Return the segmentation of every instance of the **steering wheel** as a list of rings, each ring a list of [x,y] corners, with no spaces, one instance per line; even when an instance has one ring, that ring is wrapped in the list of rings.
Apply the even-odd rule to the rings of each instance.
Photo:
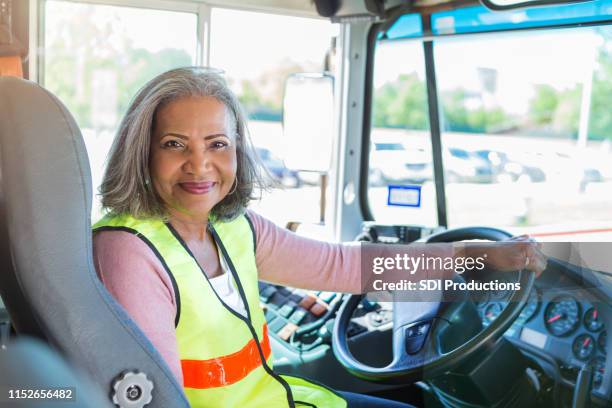
[[[412,382],[425,378],[432,378],[449,370],[488,345],[494,344],[514,322],[527,302],[535,278],[533,273],[526,270],[518,271],[519,290],[513,292],[506,307],[494,321],[483,329],[481,320],[473,303],[469,301],[469,294],[466,290],[459,294],[460,301],[448,302],[439,301],[410,302],[402,301],[400,292],[391,292],[394,300],[393,327],[393,360],[385,367],[374,367],[358,361],[351,353],[348,346],[347,329],[354,311],[364,295],[352,295],[347,298],[338,313],[333,330],[332,345],[335,356],[342,365],[355,376],[370,381],[394,384]],[[507,231],[486,227],[468,227],[448,230],[428,237],[425,243],[438,243],[474,239],[498,241],[511,237]],[[459,275],[456,279],[463,280]]]

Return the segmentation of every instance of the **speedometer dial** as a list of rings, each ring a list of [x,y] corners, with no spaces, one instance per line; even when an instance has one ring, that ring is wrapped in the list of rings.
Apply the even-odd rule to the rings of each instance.
[[[567,295],[563,295],[556,298],[547,305],[544,315],[544,322],[547,329],[550,333],[556,336],[565,336],[573,332],[580,325],[580,306],[576,300],[572,297]]]

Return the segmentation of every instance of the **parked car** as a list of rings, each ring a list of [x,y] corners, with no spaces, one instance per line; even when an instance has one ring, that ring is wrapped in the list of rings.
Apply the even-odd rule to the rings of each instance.
[[[385,185],[392,183],[413,183],[420,184],[428,180],[432,180],[433,174],[431,155],[427,153],[425,149],[408,147],[402,143],[396,142],[374,142],[370,154],[370,166],[369,183],[376,186]]]
[[[274,155],[269,149],[261,147],[256,147],[255,149],[259,157],[267,170],[274,178],[285,186],[294,187],[301,187],[302,182],[298,172],[287,168],[282,160]]]
[[[493,170],[491,164],[475,153],[456,147],[448,147],[444,149],[443,157],[444,165],[446,169],[445,176],[445,180],[450,183],[463,183],[467,182],[476,183],[489,183],[493,182]]]
[[[484,160],[488,162],[492,168],[494,177],[496,181],[504,181],[502,180],[517,181],[523,179],[532,182],[543,182],[546,178],[543,170],[536,166],[521,162],[515,159],[511,159],[507,153],[488,149],[484,149],[473,152]]]

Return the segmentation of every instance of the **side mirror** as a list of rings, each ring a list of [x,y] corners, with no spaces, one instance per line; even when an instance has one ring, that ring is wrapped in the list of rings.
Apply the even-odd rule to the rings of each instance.
[[[334,80],[332,76],[327,74],[312,74],[301,73],[289,76],[286,82],[283,104],[283,137],[285,141],[284,161],[287,167],[294,170],[320,172],[325,173],[330,169],[333,143],[334,105]]]

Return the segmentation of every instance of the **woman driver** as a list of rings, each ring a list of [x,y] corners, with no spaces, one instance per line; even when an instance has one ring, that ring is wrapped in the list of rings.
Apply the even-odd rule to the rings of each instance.
[[[96,268],[104,284],[140,327],[160,353],[184,389],[190,404],[195,407],[275,407],[298,406],[337,407],[354,406],[405,407],[405,404],[349,393],[337,393],[307,380],[275,374],[271,366],[272,359],[265,319],[259,304],[258,279],[289,286],[319,290],[359,293],[360,289],[360,246],[319,242],[300,237],[277,226],[246,208],[255,189],[263,184],[246,131],[246,120],[238,101],[220,76],[204,69],[182,68],[167,72],[153,79],[140,90],[128,109],[113,145],[101,189],[102,203],[108,214],[95,225],[94,250]],[[542,271],[542,259],[536,246],[529,240],[521,239],[496,258],[495,267],[502,270],[520,269],[528,260],[532,270]]]

